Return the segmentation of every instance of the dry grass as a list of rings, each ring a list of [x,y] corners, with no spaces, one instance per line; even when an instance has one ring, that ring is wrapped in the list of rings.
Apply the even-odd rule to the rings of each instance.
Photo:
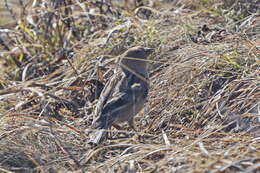
[[[196,172],[260,172],[260,64],[259,16],[253,14],[248,16],[238,16],[225,8],[220,0],[194,1],[185,0],[175,3],[156,2],[156,7],[140,8],[138,16],[131,12],[127,12],[116,6],[111,7],[112,12],[85,13],[91,8],[96,8],[99,4],[85,3],[85,8],[76,1],[66,4],[49,3],[46,8],[28,5],[21,18],[19,26],[0,31],[1,39],[1,50],[0,131],[0,172]],[[92,121],[95,102],[89,103],[95,88],[88,80],[97,77],[96,64],[100,55],[118,55],[128,48],[137,45],[155,48],[155,53],[150,57],[151,87],[146,108],[134,119],[140,132],[135,132],[127,127],[121,131],[112,128],[111,137],[105,144],[94,147],[88,145],[88,131]],[[105,76],[103,82],[110,78]],[[32,16],[30,21],[27,16]]]

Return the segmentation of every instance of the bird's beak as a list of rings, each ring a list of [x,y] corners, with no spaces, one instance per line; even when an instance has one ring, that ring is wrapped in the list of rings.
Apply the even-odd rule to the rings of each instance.
[[[152,48],[144,48],[145,51],[147,55],[149,55],[153,53],[154,51],[154,49]]]

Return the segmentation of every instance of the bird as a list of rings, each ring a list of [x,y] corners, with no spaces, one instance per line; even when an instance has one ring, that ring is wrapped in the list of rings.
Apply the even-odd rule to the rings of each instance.
[[[138,46],[136,46],[129,49],[119,57],[116,62],[118,64],[118,68],[110,79],[106,84],[101,94],[96,107],[95,113],[96,117],[91,125],[94,132],[90,139],[89,143],[93,145],[97,145],[102,143],[106,140],[108,135],[108,131],[112,126],[116,127],[118,123],[127,122],[134,130],[134,116],[142,110],[146,101],[149,89],[149,84],[148,65],[147,61],[148,56],[154,52],[155,49]]]

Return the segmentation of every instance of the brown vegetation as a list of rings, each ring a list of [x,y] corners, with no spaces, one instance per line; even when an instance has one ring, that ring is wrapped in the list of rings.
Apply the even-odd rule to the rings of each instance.
[[[5,21],[1,20],[0,39],[0,106],[0,172],[167,172],[260,172],[260,165],[260,34],[259,2],[235,1],[232,5],[227,0],[206,0],[156,1],[152,6],[140,6],[131,11],[124,10],[121,3],[116,1],[112,4],[98,1],[62,0],[44,0],[18,4],[21,10],[17,16],[15,8],[2,3],[14,23],[6,28]],[[148,101],[144,110],[135,119],[139,132],[134,132],[127,126],[121,131],[112,128],[109,140],[103,145],[92,147],[87,144],[97,96],[100,91],[113,72],[113,62],[107,61],[104,55],[115,57],[129,48],[137,45],[155,48],[155,53],[149,57],[151,87]]]

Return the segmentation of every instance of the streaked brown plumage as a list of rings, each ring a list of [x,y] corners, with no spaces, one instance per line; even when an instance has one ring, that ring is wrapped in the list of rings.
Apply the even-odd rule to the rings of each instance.
[[[131,48],[122,55],[119,60],[119,67],[115,74],[111,78],[106,85],[102,92],[96,108],[96,114],[97,118],[93,121],[92,127],[95,131],[91,138],[90,143],[95,144],[100,144],[106,139],[108,134],[107,130],[111,128],[112,125],[123,122],[127,122],[132,127],[134,126],[133,121],[134,116],[143,108],[146,98],[148,94],[149,86],[148,78],[147,63],[145,60],[153,51],[153,49],[140,47],[139,46]]]

